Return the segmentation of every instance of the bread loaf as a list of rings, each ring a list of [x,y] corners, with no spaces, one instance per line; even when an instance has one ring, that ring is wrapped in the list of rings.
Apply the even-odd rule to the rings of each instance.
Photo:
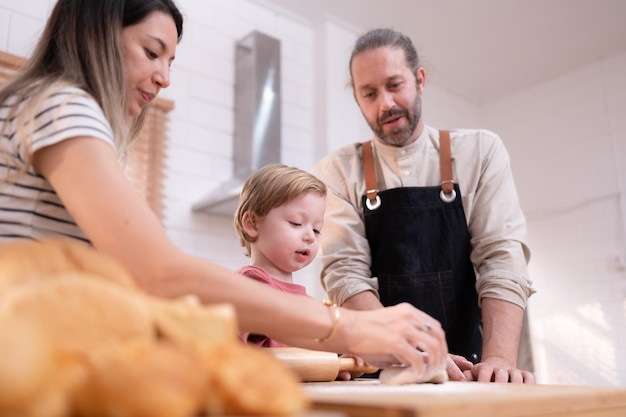
[[[184,353],[166,343],[133,342],[119,345],[90,360],[86,380],[74,396],[75,410],[76,417],[152,417],[156,416],[179,417],[189,417],[198,415],[203,411],[202,406],[207,393],[206,375],[202,372],[198,372],[199,365],[195,358]]]
[[[211,391],[217,394],[206,398],[205,409],[210,415],[229,415],[288,416],[300,413],[308,407],[308,399],[298,384],[299,380],[297,375],[284,366],[280,361],[260,347],[238,343],[230,345],[220,344],[208,347],[200,354],[200,360],[209,378],[209,386]]]
[[[238,338],[235,310],[231,305],[202,306],[196,299],[165,300],[147,295],[134,284],[130,276],[119,264],[86,245],[62,239],[0,245],[0,344],[4,353],[0,357],[0,416],[41,417],[145,417],[165,414],[169,417],[225,414],[288,416],[305,409],[309,404],[298,384],[296,376],[269,354],[242,343]]]
[[[191,353],[201,350],[207,346],[215,344],[233,344],[239,342],[235,310],[231,304],[218,304],[207,306],[203,305],[192,295],[175,300],[167,300],[148,296],[151,306],[154,323],[160,335],[167,339],[181,349]]]
[[[136,292],[114,283],[95,278],[93,274],[72,271],[63,273],[51,274],[50,279],[26,282],[6,289],[0,297],[0,316],[8,316],[24,318],[40,324],[47,338],[58,348],[83,352],[91,355],[115,345],[135,340],[150,341],[156,336],[150,306],[146,299]]]
[[[95,250],[87,244],[63,238],[52,238],[39,241],[22,241],[14,243],[0,243],[0,295],[3,289],[14,284],[45,279],[55,276],[61,276],[66,272],[84,272],[89,273],[94,277],[108,280],[128,288],[135,288],[134,281],[128,272],[117,262],[111,258]]]
[[[36,417],[64,417],[71,414],[73,393],[84,380],[85,373],[79,358],[67,352],[56,350],[39,323],[20,317],[0,315],[0,345],[2,354],[0,356],[0,415],[5,416]]]

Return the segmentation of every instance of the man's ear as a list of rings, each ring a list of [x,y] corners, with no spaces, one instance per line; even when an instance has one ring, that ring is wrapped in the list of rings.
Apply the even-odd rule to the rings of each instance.
[[[418,90],[420,91],[420,95],[423,94],[425,85],[426,83],[426,71],[423,67],[419,67],[416,73],[416,79]]]
[[[242,225],[245,232],[252,238],[256,238],[258,233],[257,224],[258,219],[257,215],[249,211],[243,214],[242,221]]]

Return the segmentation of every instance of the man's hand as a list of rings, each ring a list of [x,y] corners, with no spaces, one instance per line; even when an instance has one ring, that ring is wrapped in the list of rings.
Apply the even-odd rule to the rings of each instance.
[[[503,358],[495,356],[484,358],[482,362],[475,365],[463,357],[458,355],[449,354],[446,368],[449,380],[454,381],[469,381],[490,382],[515,383],[534,384],[535,380],[534,376],[531,372],[518,369],[512,364]]]
[[[517,369],[516,366],[503,358],[495,356],[483,358],[481,363],[474,365],[471,372],[474,380],[481,382],[493,382],[534,384],[535,380],[534,375],[530,372]]]
[[[530,372],[517,369],[516,361],[523,319],[524,310],[515,304],[506,301],[490,298],[482,298],[482,313],[483,333],[484,337],[481,363],[475,365],[472,369],[473,380],[481,382],[499,382],[526,383],[531,384],[535,382],[534,376]]]

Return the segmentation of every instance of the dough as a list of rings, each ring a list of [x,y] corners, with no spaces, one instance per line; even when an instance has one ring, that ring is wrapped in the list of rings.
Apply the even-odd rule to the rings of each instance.
[[[448,379],[446,369],[439,370],[433,374],[431,373],[424,376],[416,372],[413,367],[393,367],[391,368],[387,368],[381,371],[379,379],[382,384],[391,385],[403,385],[417,383],[433,383],[438,384],[446,382]]]

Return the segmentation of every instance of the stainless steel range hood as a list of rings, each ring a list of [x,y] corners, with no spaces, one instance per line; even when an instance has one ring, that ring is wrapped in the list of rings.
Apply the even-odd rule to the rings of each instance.
[[[270,163],[280,162],[281,140],[280,41],[257,31],[253,31],[236,43],[235,61],[235,105],[233,155],[234,163],[232,176],[191,207],[193,211],[228,216],[234,215],[243,183],[253,172]]]

